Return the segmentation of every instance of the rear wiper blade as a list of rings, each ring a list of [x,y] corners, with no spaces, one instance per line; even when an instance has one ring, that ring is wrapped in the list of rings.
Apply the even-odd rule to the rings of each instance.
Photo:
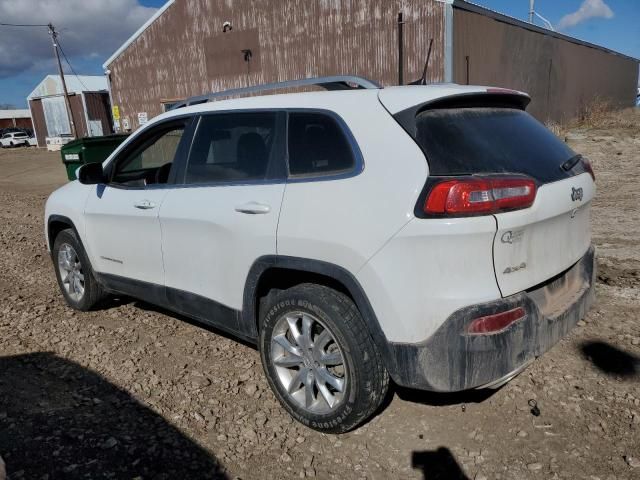
[[[561,167],[564,171],[570,171],[577,163],[581,161],[583,157],[582,156],[581,154],[576,154],[576,155],[572,157],[562,164]]]

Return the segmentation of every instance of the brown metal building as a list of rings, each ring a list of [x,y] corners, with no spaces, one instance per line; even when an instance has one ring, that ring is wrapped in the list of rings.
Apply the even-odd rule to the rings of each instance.
[[[527,91],[533,98],[529,111],[542,120],[560,121],[573,117],[598,97],[616,106],[633,106],[638,78],[638,60],[585,42],[532,25],[461,0],[258,0],[170,0],[105,62],[113,105],[117,106],[123,122],[134,128],[138,125],[138,116],[152,118],[177,101],[194,95],[269,82],[316,76],[344,74],[361,75],[388,86],[420,79],[431,39],[433,46],[427,77],[428,82],[447,82],[483,84]]]
[[[9,128],[16,128],[33,129],[30,112],[28,109],[14,109],[12,110],[0,110],[0,129]]]
[[[78,137],[99,136],[113,133],[110,104],[106,78],[99,76],[65,76],[72,113]],[[30,111],[36,138],[39,147],[46,146],[46,137],[65,137],[71,135],[70,123],[65,104],[61,81],[59,75],[47,75],[36,87],[28,97]]]

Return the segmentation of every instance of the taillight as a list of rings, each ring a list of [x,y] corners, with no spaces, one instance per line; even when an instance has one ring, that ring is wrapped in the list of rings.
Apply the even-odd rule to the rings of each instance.
[[[444,180],[434,185],[428,194],[424,204],[424,212],[428,214],[472,215],[477,214],[488,214],[531,207],[534,201],[536,193],[536,184],[531,178],[519,176],[501,176],[491,177],[473,176]]]
[[[583,166],[584,170],[590,174],[594,182],[595,182],[595,174],[590,161],[582,156],[581,162],[582,161]]]
[[[472,321],[467,328],[467,334],[488,334],[497,333],[505,329],[512,324],[526,316],[525,310],[521,307],[518,307],[508,311],[477,318]]]

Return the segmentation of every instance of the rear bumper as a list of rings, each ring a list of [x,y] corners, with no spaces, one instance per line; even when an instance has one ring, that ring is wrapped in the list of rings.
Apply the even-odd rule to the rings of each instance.
[[[586,314],[594,299],[595,271],[595,252],[593,247],[572,267],[557,277],[534,289],[491,302],[463,308],[455,312],[447,320],[427,341],[417,344],[390,343],[391,363],[390,373],[396,383],[407,387],[435,391],[451,392],[474,388],[495,387],[504,383],[517,374],[529,363],[552,347]],[[486,335],[469,335],[464,333],[469,323],[476,318],[512,309],[517,307],[525,308],[526,316],[498,333]]]

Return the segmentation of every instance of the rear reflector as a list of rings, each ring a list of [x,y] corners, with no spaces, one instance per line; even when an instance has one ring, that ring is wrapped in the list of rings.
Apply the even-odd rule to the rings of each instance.
[[[488,177],[474,176],[443,180],[432,187],[424,203],[424,213],[431,214],[468,215],[497,213],[503,211],[521,209],[530,207],[534,203],[536,192],[536,185],[533,179],[521,176],[502,176]]]
[[[499,332],[503,330],[513,323],[525,317],[526,313],[522,307],[517,307],[517,308],[504,312],[477,318],[470,323],[467,329],[467,334],[490,334]]]

